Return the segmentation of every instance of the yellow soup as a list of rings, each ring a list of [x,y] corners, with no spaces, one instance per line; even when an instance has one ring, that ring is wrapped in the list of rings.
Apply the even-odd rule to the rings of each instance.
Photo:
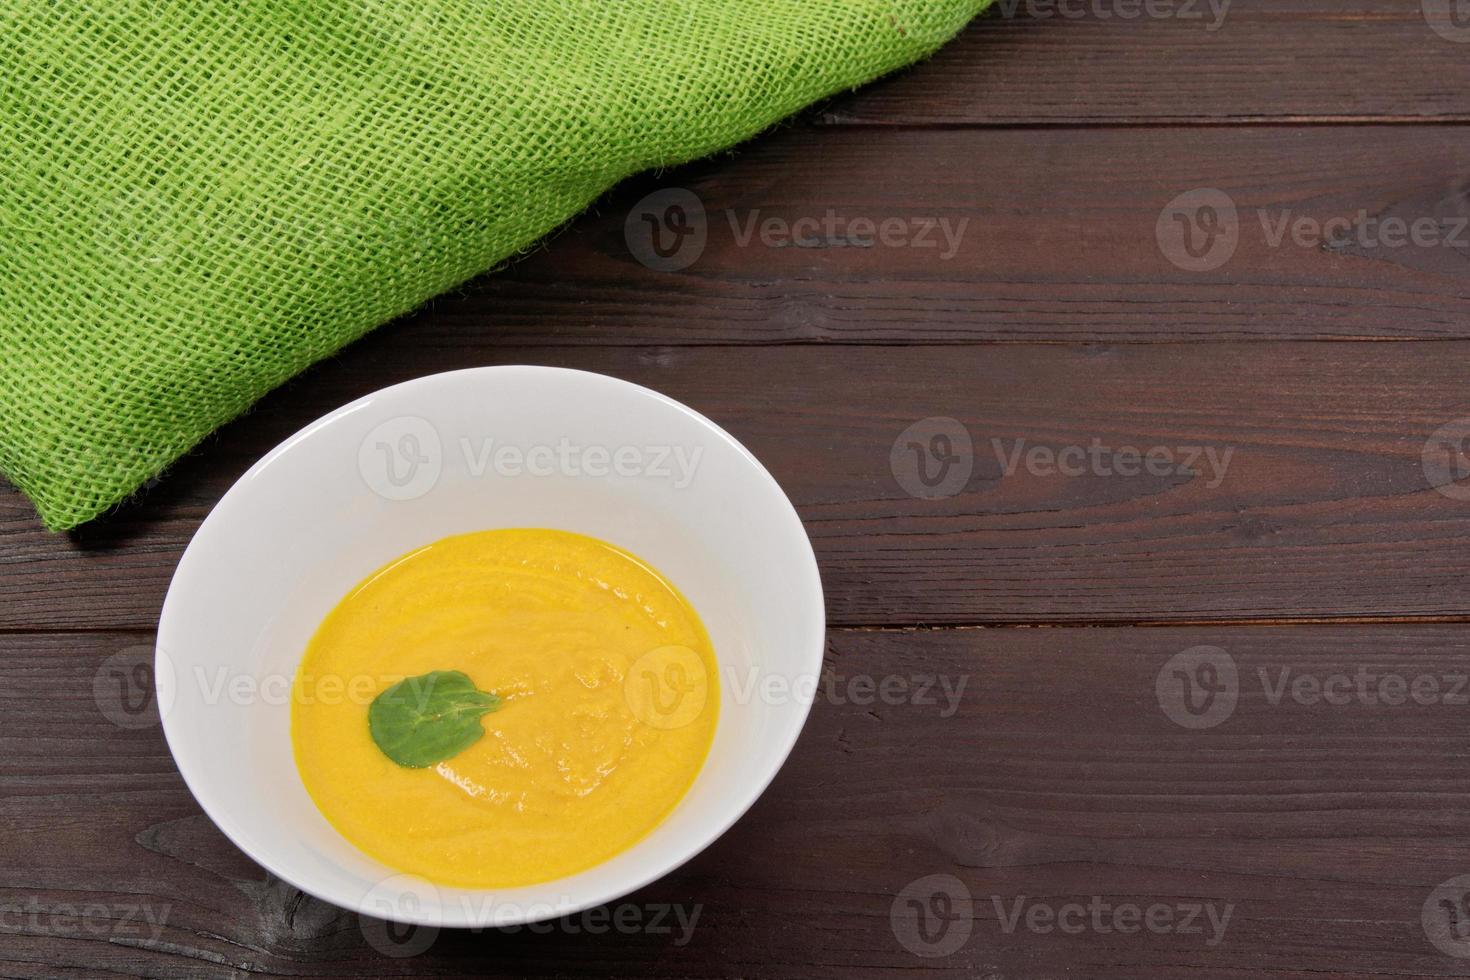
[[[325,817],[348,841],[383,863],[450,886],[511,888],[580,872],[632,846],[662,820],[685,794],[702,766],[715,732],[719,699],[715,658],[705,630],[691,605],[651,567],[625,551],[593,538],[542,528],[482,532],[447,538],[401,557],[358,585],[325,619],[304,655],[293,689],[292,734],[296,761],[306,788]],[[377,695],[400,680],[437,671],[459,671],[504,701],[480,720],[485,735],[455,756],[424,768],[404,768],[385,755],[370,735],[367,711]]]

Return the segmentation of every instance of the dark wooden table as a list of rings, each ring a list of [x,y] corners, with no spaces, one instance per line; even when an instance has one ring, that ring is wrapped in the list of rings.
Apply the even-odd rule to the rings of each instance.
[[[929,63],[812,111],[727,157],[622,186],[537,253],[379,332],[276,392],[119,513],[68,538],[45,534],[19,494],[0,489],[0,974],[6,977],[489,976],[825,977],[1426,977],[1470,975],[1470,641],[1470,140],[1470,24],[1412,0],[1236,0],[1221,22],[1208,3],[1036,2],[985,17]],[[222,838],[182,784],[156,724],[118,724],[121,693],[107,669],[148,647],[174,563],[217,498],[266,449],[328,409],[388,384],[449,368],[515,362],[578,366],[659,388],[721,422],[770,466],[804,517],[823,568],[831,626],[827,681],[794,756],[756,808],[706,854],[630,899],[604,934],[579,917],[552,930],[388,936],[269,877]],[[666,188],[689,189],[706,210],[704,251],[677,272],[640,265],[624,229],[630,212],[665,217]],[[969,221],[951,249],[937,229]]]

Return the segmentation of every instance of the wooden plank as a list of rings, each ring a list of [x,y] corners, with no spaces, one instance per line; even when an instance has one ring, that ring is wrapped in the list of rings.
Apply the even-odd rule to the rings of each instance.
[[[703,856],[627,900],[645,925],[658,905],[700,910],[685,944],[679,930],[596,936],[559,927],[552,935],[443,933],[418,957],[386,958],[370,946],[357,920],[267,877],[202,816],[176,772],[157,726],[115,728],[94,696],[94,675],[107,658],[148,637],[129,634],[0,637],[5,710],[0,712],[0,862],[8,871],[0,890],[0,973],[6,976],[499,976],[760,977],[1023,976],[1152,977],[1467,976],[1470,961],[1441,954],[1425,934],[1420,913],[1437,885],[1470,871],[1470,779],[1465,764],[1463,678],[1470,670],[1470,626],[1319,628],[834,631],[815,711],[792,758],[760,803]],[[1235,706],[1211,728],[1185,728],[1171,720],[1175,656],[1204,644],[1222,650],[1236,670]],[[971,899],[968,919],[933,920],[929,946],[916,938],[909,897],[928,898],[929,875],[954,875]],[[1077,931],[1003,924],[1017,907],[1061,909],[1096,898],[1110,910]],[[1114,909],[1167,907],[1169,928],[1112,931]],[[1201,932],[1178,931],[1191,905],[1213,907],[1222,929],[1200,914]],[[1400,684],[1425,696],[1394,706],[1380,698]],[[960,940],[950,955],[921,959],[946,940]],[[1311,681],[1333,693],[1336,704],[1311,696]]]
[[[460,344],[468,332],[490,331],[525,344],[884,343],[1010,341],[1154,342],[1187,339],[1438,339],[1470,337],[1470,143],[1443,127],[1176,128],[1057,130],[789,130],[758,140],[733,158],[627,184],[538,252],[412,320],[425,344]],[[704,210],[704,238],[685,236],[678,271],[645,268],[633,255],[651,240],[645,217],[665,218],[672,188],[692,190]],[[1223,191],[1236,212],[1202,212],[1201,188]],[[1202,221],[1236,229],[1210,253]],[[1203,265],[1182,251],[1185,221]]]
[[[212,505],[249,464],[303,425],[341,403],[400,380],[476,364],[534,362],[602,371],[666,392],[726,426],[770,467],[805,519],[822,567],[831,623],[842,625],[1177,621],[1386,617],[1463,618],[1470,614],[1470,508],[1464,482],[1436,491],[1422,457],[1441,426],[1470,416],[1470,344],[1262,344],[947,347],[525,348],[502,345],[490,334],[462,333],[460,345],[424,344],[420,332],[402,325],[370,338],[262,403],[255,413],[220,433],[137,504],[69,539],[42,532],[24,501],[8,489],[0,503],[0,629],[151,628],[179,554]],[[916,496],[914,441],[927,453],[928,434],[900,438],[916,422],[940,416],[956,419],[975,447],[953,472],[969,471],[958,493],[934,500]],[[1123,451],[1158,449],[1150,473]],[[924,457],[933,474],[942,461]]]
[[[933,125],[1308,122],[1333,121],[1470,120],[1470,100],[1464,42],[1470,31],[1435,12],[1450,8],[1437,0],[1240,0],[1169,0],[1147,6],[1131,0],[997,0],[996,6],[927,63],[837,102],[826,111],[825,120],[852,125]],[[1446,34],[1435,33],[1425,8]]]

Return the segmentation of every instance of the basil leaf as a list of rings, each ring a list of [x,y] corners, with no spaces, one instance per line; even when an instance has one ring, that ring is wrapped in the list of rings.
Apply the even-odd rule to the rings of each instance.
[[[485,734],[479,720],[484,714],[498,709],[503,700],[496,695],[478,690],[467,675],[459,671],[436,671],[402,680],[380,693],[369,706],[368,717],[370,733],[377,746],[396,764],[409,768],[423,768],[453,757],[478,741]]]

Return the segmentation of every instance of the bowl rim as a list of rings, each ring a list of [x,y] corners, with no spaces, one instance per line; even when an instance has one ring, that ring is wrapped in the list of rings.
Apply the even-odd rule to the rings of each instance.
[[[792,644],[798,656],[809,660],[802,667],[819,677],[826,643],[825,595],[810,535],[790,499],[771,473],[748,449],[714,421],[686,405],[654,389],[605,374],[573,368],[518,363],[472,367],[420,376],[370,392],[334,409],[286,437],[254,463],[225,492],[197,528],[175,568],[160,613],[155,639],[154,672],[155,704],[171,703],[176,679],[172,670],[162,669],[172,618],[182,615],[175,586],[191,573],[191,555],[199,562],[201,542],[211,525],[230,520],[230,503],[249,494],[253,480],[310,435],[332,426],[384,396],[402,397],[471,376],[489,378],[511,374],[553,376],[576,383],[628,390],[680,412],[734,451],[773,492],[779,516],[789,520],[799,536],[799,574],[814,610],[812,635]],[[769,787],[788,760],[807,723],[816,692],[810,697],[792,697],[800,716],[769,768],[719,821],[697,835],[693,844],[647,864],[648,871],[559,905],[544,914],[527,906],[489,922],[475,920],[467,905],[443,901],[394,912],[390,919],[404,924],[440,928],[501,928],[557,919],[612,902],[666,876],[711,846],[744,816]],[[177,713],[164,712],[160,723],[175,767],[201,810],[230,842],[267,872],[314,898],[364,916],[369,912],[303,880],[290,868],[260,857],[244,831],[220,802],[201,790],[203,774],[181,763],[174,744],[187,736]],[[395,872],[433,887],[489,897],[509,889],[445,887],[411,873]],[[558,878],[524,887],[548,887],[567,878]]]

